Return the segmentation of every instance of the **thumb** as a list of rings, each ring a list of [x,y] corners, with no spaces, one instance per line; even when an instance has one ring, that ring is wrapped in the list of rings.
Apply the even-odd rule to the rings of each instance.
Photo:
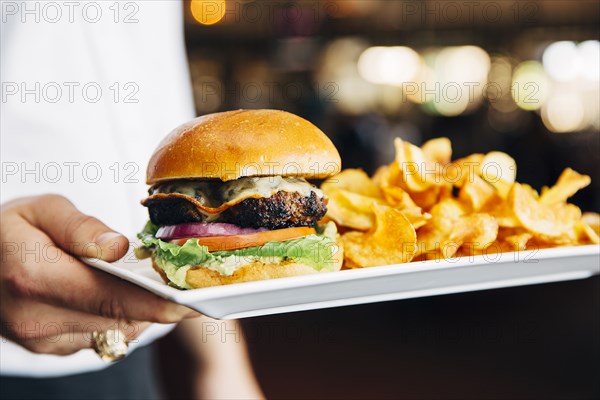
[[[114,231],[96,218],[82,213],[67,199],[58,195],[46,195],[32,198],[29,207],[26,217],[30,223],[46,233],[56,245],[72,255],[97,258],[107,261],[114,261],[124,256],[127,251],[129,242],[127,238],[121,234]]]

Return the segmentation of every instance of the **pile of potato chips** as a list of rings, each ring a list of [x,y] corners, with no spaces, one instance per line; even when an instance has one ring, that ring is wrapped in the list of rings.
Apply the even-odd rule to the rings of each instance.
[[[321,187],[329,199],[326,219],[333,220],[339,227],[345,255],[345,267],[352,268],[401,263],[419,260],[438,259],[552,247],[600,243],[599,237],[600,215],[596,213],[582,213],[578,207],[567,203],[567,199],[590,183],[590,177],[568,169],[563,172],[554,186],[550,188],[544,187],[540,194],[528,185],[516,183],[516,162],[503,152],[478,153],[451,162],[452,151],[450,141],[446,138],[433,139],[419,147],[397,138],[395,142],[396,158],[391,164],[380,167],[372,177],[357,169],[347,169],[324,182]]]

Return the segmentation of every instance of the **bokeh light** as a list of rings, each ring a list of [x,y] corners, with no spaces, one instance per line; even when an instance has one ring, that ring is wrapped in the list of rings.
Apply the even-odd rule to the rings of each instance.
[[[580,72],[582,77],[587,80],[594,82],[600,81],[600,41],[596,40],[588,40],[580,43],[577,47],[582,63],[581,71]]]
[[[540,61],[530,59],[520,62],[505,53],[492,57],[480,47],[471,45],[423,49],[418,52],[407,46],[370,46],[355,37],[335,40],[324,52],[324,61],[317,75],[320,82],[336,82],[339,102],[336,106],[342,112],[356,115],[372,111],[392,116],[408,112],[407,104],[418,104],[426,114],[452,117],[473,112],[486,100],[494,112],[488,112],[488,119],[497,131],[511,131],[524,121],[521,110],[543,113],[543,122],[552,132],[566,132],[583,130],[589,128],[598,129],[600,113],[597,109],[599,90],[597,83],[600,79],[600,41],[590,40],[577,44],[571,41],[559,41],[546,46]],[[501,121],[508,117],[512,121]]]
[[[484,94],[487,100],[489,101],[492,108],[502,113],[509,113],[517,109],[517,107],[511,95],[511,90],[513,66],[512,60],[510,58],[503,56],[498,56],[493,58],[488,76],[488,83]]]
[[[402,46],[384,47],[378,46],[366,49],[361,55],[358,61],[358,69],[362,78],[369,82],[377,84],[397,85],[398,86],[404,83],[413,81],[421,66],[421,60],[419,54],[410,48]]]
[[[546,127],[550,130],[557,133],[577,131],[581,128],[584,121],[584,107],[580,97],[574,93],[565,93],[557,92],[550,96],[542,111],[542,119]]]
[[[333,95],[335,102],[330,103],[343,113],[357,115],[370,111],[375,108],[378,91],[376,85],[362,79],[358,71],[357,64],[360,56],[368,46],[364,40],[349,37],[334,40],[324,50],[319,68],[316,74],[316,79],[320,88],[328,88],[328,92]]]
[[[582,67],[582,61],[577,47],[575,43],[570,41],[559,41],[551,44],[545,49],[542,58],[544,68],[551,78],[559,82],[567,82],[576,79]]]
[[[457,116],[467,111],[477,108],[483,99],[483,89],[487,81],[487,77],[490,67],[490,59],[488,54],[482,49],[476,46],[462,46],[458,47],[447,47],[443,49],[433,58],[434,81],[440,95],[431,102],[432,110],[444,116]]]
[[[226,0],[191,0],[190,8],[193,18],[202,25],[213,25],[222,20],[226,12]]]
[[[518,65],[515,69],[513,76],[513,83],[511,89],[511,93],[514,100],[521,109],[528,110],[537,110],[541,108],[547,98],[549,89],[549,83],[548,78],[543,66],[538,61],[525,61]]]

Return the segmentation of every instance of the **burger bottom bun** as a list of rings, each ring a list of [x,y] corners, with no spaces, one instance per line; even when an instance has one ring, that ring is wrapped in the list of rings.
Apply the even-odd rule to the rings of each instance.
[[[295,262],[291,260],[278,263],[274,263],[254,262],[243,266],[239,268],[230,276],[222,275],[217,272],[201,266],[193,267],[188,270],[186,277],[186,281],[189,286],[193,288],[200,288],[254,281],[305,275],[340,270],[343,262],[343,247],[338,242],[339,250],[332,260],[333,268],[325,270],[318,271],[308,265]],[[153,267],[161,276],[166,283],[170,282],[163,270],[152,260]]]

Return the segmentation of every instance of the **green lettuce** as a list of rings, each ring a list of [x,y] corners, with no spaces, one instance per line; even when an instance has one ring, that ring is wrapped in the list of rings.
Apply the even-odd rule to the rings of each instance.
[[[143,246],[137,253],[149,253],[153,255],[158,265],[162,267],[168,266],[169,270],[168,277],[175,276],[177,268],[187,268],[199,265],[219,272],[223,275],[232,275],[238,267],[257,261],[268,262],[277,262],[290,260],[310,266],[318,271],[324,270],[331,271],[335,268],[335,256],[339,249],[336,243],[337,230],[334,223],[330,222],[318,228],[317,233],[299,238],[281,242],[269,242],[260,246],[228,251],[219,251],[209,252],[207,247],[199,245],[197,241],[192,239],[186,241],[182,246],[166,242],[155,237],[158,227],[149,221],[141,233],[137,234]]]

